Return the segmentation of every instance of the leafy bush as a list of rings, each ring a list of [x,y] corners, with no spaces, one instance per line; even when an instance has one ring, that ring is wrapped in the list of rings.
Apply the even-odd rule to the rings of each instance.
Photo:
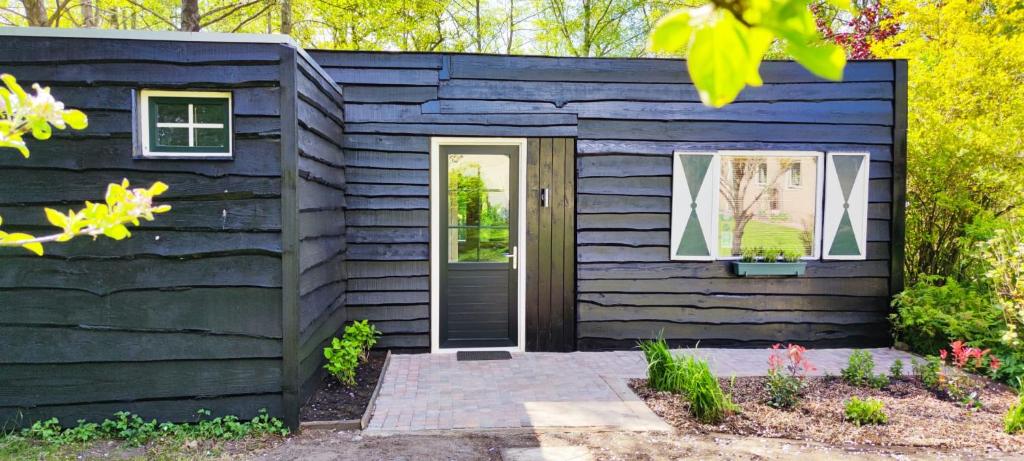
[[[211,439],[236,440],[252,435],[287,435],[289,431],[281,420],[269,416],[265,410],[261,409],[256,417],[247,422],[241,421],[236,416],[227,416],[208,419],[211,414],[208,410],[200,409],[197,413],[197,422],[189,424],[178,424],[167,422],[158,424],[156,420],[146,421],[139,416],[125,411],[115,413],[114,419],[107,419],[99,423],[88,423],[80,419],[76,427],[62,428],[57,417],[37,422],[22,431],[22,436],[56,445],[87,442],[103,438],[122,440],[131,446],[139,446],[159,437],[170,437],[181,440],[190,439]]]
[[[331,375],[335,377],[342,383],[349,386],[355,385],[356,369],[358,366],[362,352],[362,346],[356,342],[346,339],[333,338],[330,346],[323,349],[324,356],[327,361],[324,367]]]
[[[889,370],[890,372],[890,378],[898,380],[903,377],[903,369],[904,365],[901,359],[895,359],[891,365]]]
[[[367,320],[355,322],[345,327],[343,338],[333,338],[330,345],[324,348],[323,353],[327,362],[323,367],[342,383],[348,386],[355,385],[356,370],[360,362],[365,362],[368,358],[369,351],[376,343],[380,333],[374,326],[369,324]]]
[[[648,386],[653,389],[661,391],[671,391],[668,387],[668,372],[674,364],[674,360],[670,352],[669,346],[663,338],[660,337],[655,340],[644,340],[639,343],[639,347],[643,352],[647,365]]]
[[[920,362],[912,358],[912,370],[914,374],[918,376],[924,386],[929,389],[933,390],[937,390],[940,384],[941,360],[935,356],[928,356],[925,361]]]
[[[884,403],[876,399],[869,398],[862,400],[854,396],[847,401],[845,407],[845,419],[850,422],[858,426],[874,424],[887,424],[888,418],[884,411]]]
[[[785,354],[781,353],[781,344],[774,344],[769,359],[769,365],[768,376],[765,382],[766,390],[769,396],[768,405],[773,407],[782,409],[794,407],[798,402],[800,393],[804,387],[804,380],[806,373],[815,369],[813,365],[803,356],[807,349],[795,344],[786,345]]]
[[[854,350],[849,357],[847,367],[841,370],[841,375],[844,381],[855,386],[867,386],[875,388],[882,388],[889,384],[888,378],[884,375],[874,375],[874,362],[872,354],[868,351],[862,350]]]
[[[376,344],[380,332],[376,329],[374,325],[369,324],[367,319],[361,321],[357,321],[345,327],[344,332],[344,339],[352,341],[361,346],[360,358],[363,362],[367,361],[370,349]]]
[[[986,272],[986,276],[993,286],[1007,331],[1002,338],[1003,342],[1010,347],[1021,347],[1021,341],[1018,335],[1018,328],[1024,325],[1024,231],[1012,229],[997,229],[993,238],[981,244],[982,257],[991,269]]]
[[[978,285],[962,285],[952,278],[926,277],[896,296],[893,303],[898,311],[890,316],[896,339],[905,343],[914,351],[924,354],[931,354],[957,339],[964,339],[978,347],[991,347],[997,345],[1005,331],[1002,315],[989,289]]]

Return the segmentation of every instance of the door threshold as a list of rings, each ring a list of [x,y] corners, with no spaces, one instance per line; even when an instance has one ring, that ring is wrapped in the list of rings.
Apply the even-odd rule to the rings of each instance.
[[[520,348],[513,346],[511,347],[488,347],[466,348],[439,348],[432,351],[433,353],[446,354],[452,354],[460,352],[505,352],[514,353],[523,352]]]

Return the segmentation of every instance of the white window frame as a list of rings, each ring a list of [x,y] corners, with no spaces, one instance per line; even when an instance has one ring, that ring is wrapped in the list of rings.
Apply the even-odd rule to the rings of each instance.
[[[721,165],[721,158],[726,156],[767,157],[812,157],[816,158],[815,224],[814,237],[812,244],[812,254],[801,258],[803,260],[816,260],[821,259],[822,252],[821,247],[823,223],[824,180],[825,154],[821,151],[769,151],[747,150],[723,150],[717,152],[718,165]],[[725,260],[730,261],[742,259],[740,256],[723,256],[718,254],[720,233],[719,226],[720,208],[720,194],[717,189],[721,183],[721,167],[719,166],[713,173],[713,178],[716,190],[713,196],[713,205],[715,220],[711,231],[715,246],[709,250],[715,260]]]
[[[136,121],[139,138],[137,142],[140,148],[139,158],[175,159],[233,159],[233,101],[231,92],[211,91],[199,91],[155,90],[142,89],[139,94],[137,107],[139,115]],[[151,150],[149,128],[150,124],[149,97],[209,98],[214,99],[227,99],[228,109],[227,123],[228,147],[228,152],[164,152]],[[191,120],[194,114],[190,103],[189,108],[189,123],[160,123],[163,127],[189,128],[189,143],[194,144],[194,128],[223,128],[222,124],[205,124],[195,123]]]
[[[793,177],[794,179],[792,165],[787,173],[787,188],[792,189],[803,189],[803,177],[802,164],[798,162],[796,165],[800,166],[800,180],[799,184],[794,184]]]

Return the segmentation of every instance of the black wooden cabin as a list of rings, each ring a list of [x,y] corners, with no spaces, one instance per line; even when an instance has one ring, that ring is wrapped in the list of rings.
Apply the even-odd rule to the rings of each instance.
[[[31,144],[32,156],[0,155],[0,212],[6,229],[45,230],[44,206],[69,207],[100,197],[104,184],[126,178],[139,185],[164,180],[172,210],[120,242],[80,240],[47,248],[44,258],[13,250],[0,251],[0,419],[18,424],[49,417],[102,419],[121,409],[160,419],[188,420],[198,408],[246,417],[263,407],[295,424],[299,404],[319,378],[322,345],[349,320],[370,319],[384,334],[379,345],[396,351],[440,353],[469,348],[555,351],[631,349],[637,340],[662,334],[676,345],[759,347],[786,340],[814,347],[888,345],[889,296],[902,289],[907,74],[905,61],[850,62],[841,83],[821,81],[792,62],[764,62],[762,87],[745,89],[736,103],[719,110],[702,106],[681,61],[664,59],[593,59],[424,53],[302,51],[286,38],[267,36],[18,29],[0,29],[0,71],[51,87],[56,98],[89,114],[90,127]],[[738,246],[728,244],[739,223],[715,193],[743,165],[753,165],[748,181],[767,192],[756,199],[750,242],[804,241],[806,270],[802,276],[738,277],[732,268]],[[804,214],[803,230],[783,229]]]

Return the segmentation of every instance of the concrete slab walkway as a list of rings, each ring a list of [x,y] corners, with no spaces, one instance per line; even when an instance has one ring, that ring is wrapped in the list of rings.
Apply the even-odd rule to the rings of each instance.
[[[539,353],[514,354],[511,360],[458,362],[454,354],[394,355],[384,378],[368,430],[379,431],[536,427],[600,427],[624,430],[670,430],[626,385],[627,379],[645,376],[645,363],[639,351]],[[693,349],[676,351],[680,354],[695,353],[708,360],[714,372],[720,376],[756,376],[765,374],[769,351],[765,349]],[[817,368],[816,374],[837,374],[845,365],[851,349],[818,349],[809,351],[807,356]],[[869,349],[874,355],[877,372],[885,372],[896,358],[903,359],[907,373],[912,355],[891,349]]]

